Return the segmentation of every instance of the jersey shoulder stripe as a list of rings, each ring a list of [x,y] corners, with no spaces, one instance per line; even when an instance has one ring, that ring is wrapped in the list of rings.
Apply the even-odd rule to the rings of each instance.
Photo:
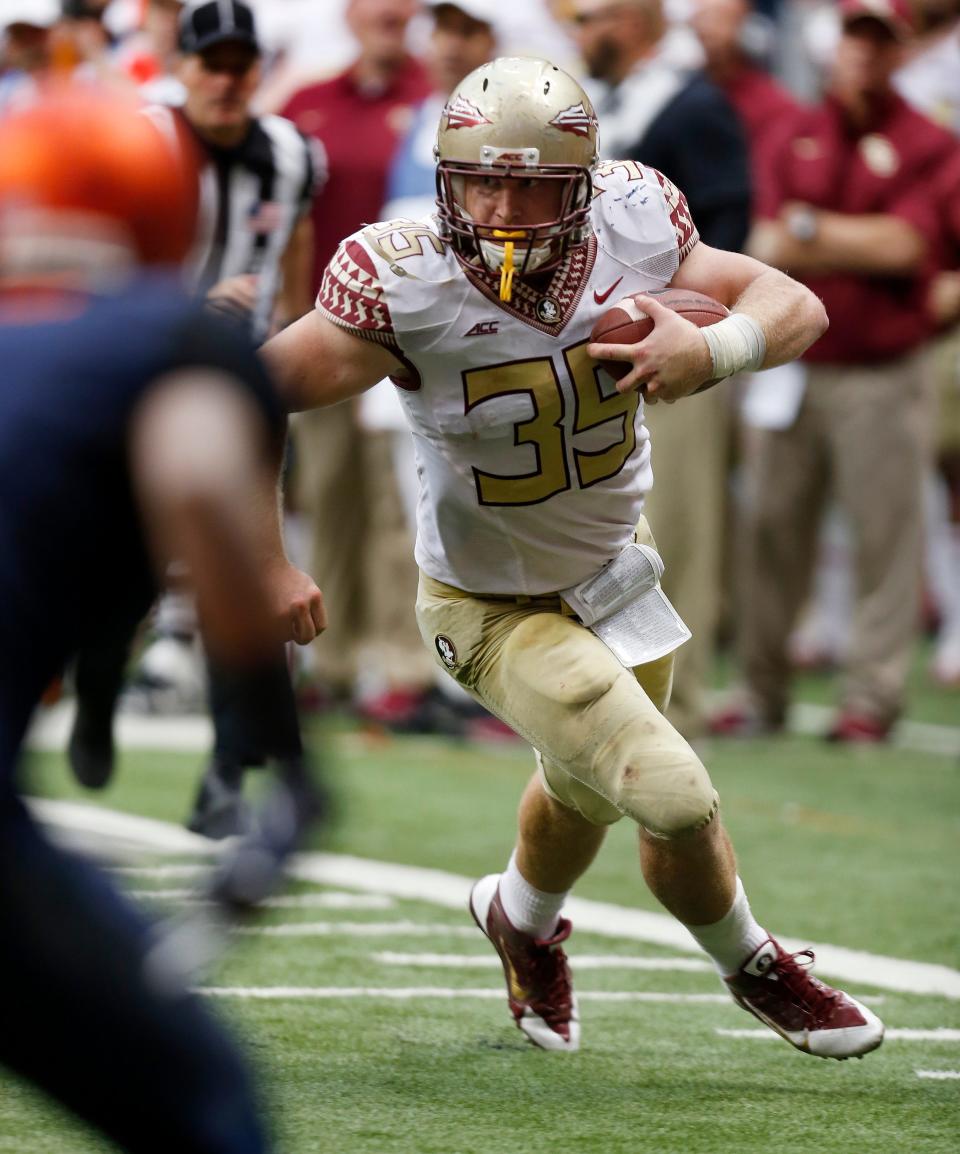
[[[684,259],[699,240],[699,233],[693,220],[685,194],[659,170],[650,169],[656,178],[662,190],[672,223],[676,231],[678,252],[680,261]]]
[[[334,323],[362,338],[396,349],[397,343],[392,320],[383,288],[372,257],[358,238],[358,233],[341,243],[325,269],[316,303],[317,309]]]

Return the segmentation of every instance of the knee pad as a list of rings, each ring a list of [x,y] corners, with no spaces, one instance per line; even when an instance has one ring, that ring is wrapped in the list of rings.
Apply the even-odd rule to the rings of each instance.
[[[653,836],[670,840],[692,835],[710,823],[717,812],[718,799],[705,767],[684,739],[665,722],[659,741],[652,742],[648,721],[631,722],[598,752],[598,758],[612,760],[605,773],[598,768],[597,775],[609,781],[610,799],[615,806]]]

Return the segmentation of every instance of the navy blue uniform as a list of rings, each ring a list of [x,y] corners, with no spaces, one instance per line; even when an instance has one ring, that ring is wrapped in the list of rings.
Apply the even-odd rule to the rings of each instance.
[[[79,646],[107,631],[133,630],[156,596],[156,584],[131,486],[127,443],[131,416],[153,383],[171,371],[194,365],[226,370],[259,405],[268,431],[280,436],[283,416],[262,369],[235,329],[199,311],[168,279],[143,278],[119,297],[65,297],[47,319],[24,318],[24,299],[0,302],[0,986],[3,996],[0,1060],[38,1082],[129,1150],[185,1154],[255,1154],[266,1149],[243,1064],[197,998],[152,988],[142,967],[151,927],[95,868],[56,849],[42,837],[13,789],[16,756],[32,711],[47,684]]]

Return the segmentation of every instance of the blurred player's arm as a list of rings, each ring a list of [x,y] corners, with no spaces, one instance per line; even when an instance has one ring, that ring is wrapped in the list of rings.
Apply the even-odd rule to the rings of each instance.
[[[275,330],[282,329],[299,318],[310,312],[313,306],[312,282],[313,270],[314,232],[312,218],[306,213],[299,220],[292,233],[281,260],[281,286],[276,305],[275,316]]]
[[[313,310],[266,343],[261,350],[282,401],[291,412],[331,405],[358,395],[387,377],[407,377],[408,371],[385,346],[359,337],[330,321],[319,311]]]
[[[278,642],[287,640],[291,629],[314,635],[325,622],[320,594],[309,578],[290,567],[283,553],[276,504],[275,474],[265,442],[266,432],[252,400],[243,395],[230,376],[217,370],[198,368],[178,371],[158,380],[139,405],[132,420],[130,447],[132,472],[147,531],[159,567],[174,557],[186,564],[196,596],[206,643],[215,659],[231,665],[253,666],[274,661]],[[305,611],[309,625],[279,603],[276,583],[284,566],[300,579],[301,618]],[[290,590],[295,578],[288,574],[285,585]],[[265,575],[265,565],[276,571]]]

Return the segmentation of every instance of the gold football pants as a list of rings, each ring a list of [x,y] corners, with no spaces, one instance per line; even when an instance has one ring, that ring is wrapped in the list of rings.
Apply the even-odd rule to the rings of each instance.
[[[416,613],[424,641],[436,658],[467,691],[535,747],[547,793],[594,824],[611,824],[626,814],[654,835],[674,839],[704,827],[716,813],[717,799],[708,775],[696,754],[661,713],[669,700],[673,665],[672,654],[632,670],[622,667],[607,647],[575,618],[556,594],[528,597],[472,595],[421,574]]]

